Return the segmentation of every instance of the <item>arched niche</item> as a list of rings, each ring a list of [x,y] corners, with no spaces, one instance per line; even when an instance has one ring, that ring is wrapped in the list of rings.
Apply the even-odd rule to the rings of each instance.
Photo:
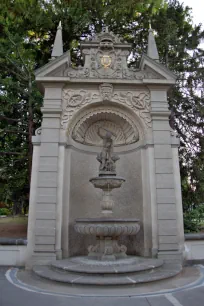
[[[97,132],[99,127],[102,127],[104,134],[107,130],[112,132],[114,140],[114,146],[122,146],[132,144],[142,140],[145,138],[145,130],[144,125],[140,117],[138,116],[130,109],[117,103],[111,102],[108,103],[108,107],[105,102],[97,102],[82,108],[73,116],[68,125],[67,133],[71,138],[77,142],[85,145],[94,146],[102,146],[102,139],[98,136]]]

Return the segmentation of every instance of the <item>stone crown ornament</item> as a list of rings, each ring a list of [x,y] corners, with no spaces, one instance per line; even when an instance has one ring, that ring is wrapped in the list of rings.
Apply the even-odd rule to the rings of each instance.
[[[151,78],[157,79],[162,77],[160,75],[150,69],[145,67],[144,70],[135,69],[127,67],[127,58],[130,53],[131,45],[125,42],[122,42],[118,35],[116,35],[111,32],[109,32],[107,28],[104,32],[100,33],[89,39],[87,39],[81,43],[81,49],[84,61],[84,65],[77,68],[73,68],[70,66],[65,68],[62,76],[68,76],[71,78],[83,79],[90,78],[101,78],[110,79],[114,78],[119,79],[135,79],[139,80]]]

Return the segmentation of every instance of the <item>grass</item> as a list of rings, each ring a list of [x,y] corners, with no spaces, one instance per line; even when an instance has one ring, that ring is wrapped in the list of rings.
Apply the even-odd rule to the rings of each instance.
[[[28,217],[22,216],[13,217],[11,216],[12,217],[0,218],[0,224],[7,224],[5,223],[14,224],[27,224],[28,222]]]

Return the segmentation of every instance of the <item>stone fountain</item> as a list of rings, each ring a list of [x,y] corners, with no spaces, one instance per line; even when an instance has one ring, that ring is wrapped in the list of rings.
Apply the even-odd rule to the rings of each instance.
[[[62,29],[60,25],[57,32],[52,59],[49,64],[36,70],[36,80],[44,97],[42,126],[36,131],[36,136],[32,137],[34,147],[29,212],[28,241],[26,267],[31,268],[40,276],[69,284],[97,285],[132,284],[162,279],[177,274],[181,269],[183,258],[184,238],[178,155],[179,140],[169,125],[169,117],[167,92],[176,82],[176,76],[160,63],[157,48],[152,29],[149,29],[147,54],[142,54],[139,69],[133,70],[127,66],[127,57],[132,47],[108,30],[97,34],[90,39],[81,41],[81,50],[84,60],[83,67],[72,67],[69,52],[62,53]],[[86,186],[91,175],[89,170],[93,167],[92,153],[100,146],[101,138],[103,143],[101,153],[96,157],[100,164],[98,176],[90,179],[90,188]],[[93,202],[95,195],[91,196],[93,190],[102,193],[101,203]],[[124,158],[118,161],[119,157],[113,152],[116,145]],[[113,191],[121,196],[121,201],[114,203]],[[115,166],[119,163],[123,172],[117,175]],[[83,247],[90,238],[96,242],[88,243],[86,253]],[[134,256],[137,254],[144,254],[150,258]],[[123,205],[122,200],[127,201],[127,211]],[[78,219],[79,214],[90,218]],[[115,219],[115,210],[121,219]],[[131,249],[126,241],[130,243],[129,234],[132,242]],[[70,257],[77,254],[81,256]]]
[[[88,246],[88,256],[78,256],[52,262],[50,266],[34,266],[33,271],[39,276],[52,280],[69,284],[84,285],[98,285],[102,286],[111,285],[131,285],[139,283],[150,282],[167,278],[178,274],[181,270],[181,264],[164,263],[161,259],[139,257],[127,255],[127,247],[118,243],[119,236],[123,236],[136,235],[140,229],[139,219],[118,219],[112,217],[114,202],[111,192],[113,189],[120,188],[125,181],[123,177],[117,176],[115,163],[120,159],[113,151],[113,134],[103,128],[99,127],[98,134],[103,140],[102,152],[97,155],[97,159],[100,163],[99,171],[99,175],[90,179],[94,187],[102,190],[102,199],[101,201],[102,217],[98,218],[84,218],[76,219],[74,227],[77,232],[84,235],[95,235],[97,244]],[[105,130],[105,134],[101,132]]]
[[[113,189],[120,188],[125,179],[122,177],[117,176],[115,163],[119,160],[119,156],[113,153],[113,141],[112,137],[114,136],[111,132],[99,127],[98,130],[98,135],[103,139],[103,150],[97,155],[97,159],[100,163],[99,172],[98,176],[90,179],[90,181],[94,186],[94,187],[102,190],[102,195],[101,206],[103,217],[99,218],[95,218],[77,219],[75,225],[75,230],[79,233],[87,235],[88,234],[94,235],[96,237],[97,241],[96,245],[92,245],[88,247],[88,258],[105,261],[112,261],[127,257],[126,253],[127,249],[125,245],[118,245],[118,238],[122,235],[136,235],[140,229],[139,220],[137,219],[120,219],[112,218],[114,202],[111,192]],[[101,131],[105,131],[105,134]]]

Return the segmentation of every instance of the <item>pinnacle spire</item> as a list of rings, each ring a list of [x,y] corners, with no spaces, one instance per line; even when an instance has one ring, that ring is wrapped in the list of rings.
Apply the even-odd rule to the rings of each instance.
[[[155,38],[153,33],[153,29],[151,27],[151,23],[150,26],[148,40],[148,44],[147,55],[151,58],[155,60],[159,61],[159,56],[156,43]]]
[[[56,34],[54,43],[51,56],[53,58],[58,57],[62,55],[63,55],[63,45],[62,34],[62,30],[61,21],[60,21],[58,26],[57,28],[57,32]]]

